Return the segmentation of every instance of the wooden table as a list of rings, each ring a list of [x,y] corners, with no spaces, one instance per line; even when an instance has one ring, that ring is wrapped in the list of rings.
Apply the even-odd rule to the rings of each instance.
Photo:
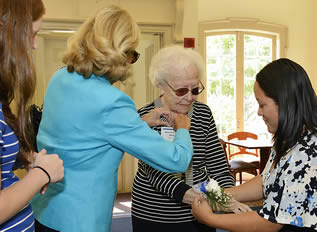
[[[225,142],[228,144],[236,146],[241,147],[248,149],[259,149],[260,151],[260,174],[264,169],[270,154],[272,146],[273,145],[271,141],[263,140],[255,140],[251,139],[253,140],[226,140]]]

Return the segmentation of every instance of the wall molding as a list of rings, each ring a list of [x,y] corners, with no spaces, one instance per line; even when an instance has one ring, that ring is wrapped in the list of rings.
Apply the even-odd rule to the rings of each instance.
[[[43,20],[39,34],[44,36],[46,35],[51,36],[55,35],[55,36],[68,34],[75,31],[80,27],[84,20],[79,20],[57,19],[43,19]],[[175,42],[173,36],[175,29],[175,24],[167,23],[161,23],[141,22],[137,22],[140,29],[141,33],[148,33],[157,34],[161,36],[163,42],[162,47]]]

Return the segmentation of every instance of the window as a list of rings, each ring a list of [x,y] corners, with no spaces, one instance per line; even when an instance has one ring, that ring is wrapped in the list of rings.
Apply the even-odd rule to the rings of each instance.
[[[270,136],[267,131],[266,126],[261,118],[257,116],[257,103],[254,97],[253,88],[256,73],[260,71],[266,64],[277,58],[285,55],[285,37],[286,29],[282,27],[265,24],[254,20],[243,20],[232,20],[203,23],[200,26],[200,33],[202,39],[200,44],[206,61],[206,91],[202,100],[209,105],[213,113],[217,126],[220,137],[224,138],[229,134],[235,131],[249,131],[258,134],[259,138],[268,139]]]

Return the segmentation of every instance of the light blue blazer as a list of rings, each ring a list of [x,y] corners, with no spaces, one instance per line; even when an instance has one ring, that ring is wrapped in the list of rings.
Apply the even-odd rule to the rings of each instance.
[[[77,73],[68,73],[65,67],[56,72],[49,84],[44,101],[44,110],[37,139],[39,149],[45,148],[48,154],[57,153],[64,162],[65,174],[63,181],[55,184],[50,184],[44,195],[37,194],[32,201],[32,206],[37,220],[41,223],[56,230],[64,232],[99,232],[110,231],[113,207],[117,189],[117,177],[118,167],[125,151],[135,157],[164,172],[184,172],[189,164],[192,156],[192,145],[189,133],[186,129],[178,129],[173,143],[163,140],[158,133],[150,129],[146,123],[142,121],[131,98],[110,84],[106,78],[93,75],[87,80]]]

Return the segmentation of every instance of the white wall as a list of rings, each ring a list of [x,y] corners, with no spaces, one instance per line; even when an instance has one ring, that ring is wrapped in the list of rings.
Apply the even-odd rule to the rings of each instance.
[[[86,19],[89,15],[93,13],[98,9],[111,4],[117,5],[123,8],[127,9],[134,19],[138,22],[150,22],[169,23],[173,23],[175,20],[175,4],[174,0],[43,0],[46,8],[46,13],[45,18],[72,19]]]
[[[183,37],[194,37],[195,39],[195,48],[197,48],[198,38],[198,5],[196,0],[184,0],[184,12],[183,31]]]

